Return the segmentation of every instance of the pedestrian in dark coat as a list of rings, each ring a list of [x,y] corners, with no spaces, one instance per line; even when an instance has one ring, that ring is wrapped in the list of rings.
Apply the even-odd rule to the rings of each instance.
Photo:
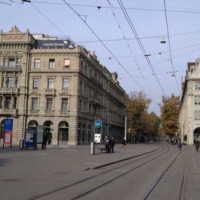
[[[105,145],[106,153],[109,153],[110,151],[110,145],[108,136],[106,136],[105,139]]]
[[[195,142],[196,151],[198,152],[199,148],[199,140],[197,138]]]
[[[180,139],[178,139],[178,145],[177,143],[179,150],[181,150],[182,146]]]
[[[46,134],[43,135],[42,149],[46,149],[47,140],[48,138]]]
[[[114,151],[115,141],[114,137],[111,137],[110,142],[110,149],[113,154]]]

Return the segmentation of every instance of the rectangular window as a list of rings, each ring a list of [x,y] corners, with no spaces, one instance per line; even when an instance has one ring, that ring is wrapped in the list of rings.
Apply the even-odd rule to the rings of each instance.
[[[70,66],[70,60],[68,59],[64,59],[64,68],[69,68]]]
[[[62,99],[62,103],[61,110],[63,111],[67,111],[68,107],[68,99]]]
[[[50,59],[49,62],[49,69],[53,69],[55,66],[55,59]]]
[[[3,60],[3,67],[6,68],[8,67],[8,60],[9,59],[5,58]]]
[[[9,88],[13,88],[14,84],[14,80],[13,77],[8,77],[7,82],[7,87]]]
[[[195,111],[195,120],[200,120],[200,111]]]
[[[195,84],[195,90],[200,90],[200,81],[196,81]]]
[[[69,79],[67,78],[63,78],[63,82],[62,87],[64,89],[68,89],[69,85]]]
[[[16,63],[19,67],[20,63],[20,58],[17,58],[16,61]]]
[[[39,80],[37,79],[33,79],[33,89],[38,89],[39,87]]]
[[[2,97],[0,97],[0,109],[2,109]]]
[[[9,59],[8,67],[10,68],[14,68],[15,66],[15,60],[13,59]]]
[[[79,100],[79,110],[82,111],[82,100]]]
[[[7,109],[11,109],[11,97],[6,97],[5,100],[5,108]]]
[[[51,111],[52,110],[53,100],[52,98],[47,98],[46,109],[47,111]]]
[[[54,79],[53,78],[49,78],[48,81],[48,89],[53,89],[54,87]]]
[[[194,104],[196,105],[200,105],[200,96],[194,96]]]
[[[31,107],[32,110],[38,110],[38,98],[32,98],[32,102]]]
[[[34,62],[34,69],[39,69],[40,67],[40,60],[39,59],[35,59]]]

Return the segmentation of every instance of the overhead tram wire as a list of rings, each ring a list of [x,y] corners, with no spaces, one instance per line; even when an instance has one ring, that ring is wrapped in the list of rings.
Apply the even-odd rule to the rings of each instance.
[[[126,43],[128,48],[129,48],[130,52],[135,63],[138,68],[138,70],[143,78],[145,80],[141,70],[140,69],[140,68],[135,57],[135,55],[134,55],[130,45],[128,42],[128,41],[122,29],[118,19],[117,18],[115,13],[112,7],[112,5],[109,0],[106,1],[109,3],[109,4],[113,14],[113,16],[117,23],[118,27],[121,32]]]
[[[42,12],[35,6],[31,3],[32,7],[38,11],[44,18],[58,30],[61,34],[70,39],[71,38],[67,35],[54,23],[45,15],[44,14],[43,12]]]
[[[156,80],[161,90],[166,97],[166,94],[159,80],[153,67],[149,58],[148,57],[147,55],[146,57],[147,54],[139,38],[137,33],[129,16],[121,0],[118,0],[118,2],[121,8],[122,12],[123,12],[126,19],[135,37],[142,52],[152,72],[153,73]]]
[[[167,30],[168,43],[170,56],[170,60],[173,72],[175,72],[174,64],[173,63],[172,55],[171,44],[169,33],[169,27],[167,15],[166,4],[165,0],[164,1],[164,6],[165,14],[165,18],[166,22]],[[175,73],[174,74],[175,79],[179,94],[180,96],[180,90],[177,78]]]
[[[159,12],[164,12],[164,10],[162,9],[144,8],[130,7],[126,7],[127,10],[135,10],[142,11]],[[200,11],[196,10],[183,10],[179,9],[181,10],[175,9],[169,9],[166,11],[170,12],[181,13],[196,14],[200,14]],[[63,3],[54,2],[46,1],[34,1],[34,3],[43,4],[61,5],[63,5]],[[79,4],[75,4],[72,3],[68,5],[79,7],[86,7],[91,8],[98,7],[95,5]],[[107,9],[111,8],[108,6],[101,6],[101,8]],[[122,9],[119,7],[113,6],[113,9]]]
[[[127,70],[120,62],[116,57],[111,51],[99,37],[89,25],[81,16],[70,4],[65,1],[67,0],[63,0],[66,5],[82,20],[88,28],[100,42],[104,47],[112,56],[119,65],[129,76],[138,86],[142,91],[144,91],[150,98],[150,96],[146,91],[133,77]],[[156,102],[152,99],[152,103],[153,101],[155,104],[159,104]]]

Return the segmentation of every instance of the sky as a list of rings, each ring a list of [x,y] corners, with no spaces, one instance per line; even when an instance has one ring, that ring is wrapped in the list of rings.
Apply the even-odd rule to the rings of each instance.
[[[196,0],[113,0],[30,0],[30,2],[23,2],[20,0],[0,0],[0,28],[5,32],[9,31],[15,25],[23,32],[29,29],[31,34],[40,33],[52,36],[63,38],[69,37],[76,45],[81,45],[91,52],[95,51],[97,58],[102,65],[106,66],[111,73],[117,72],[120,85],[128,94],[135,92],[143,91],[147,97],[153,99],[148,112],[153,111],[159,115],[160,111],[159,104],[162,104],[162,96],[169,97],[172,93],[178,96],[181,96],[181,82],[184,80],[188,62],[194,62],[200,55],[200,2]],[[161,41],[166,41],[166,43],[161,43]]]

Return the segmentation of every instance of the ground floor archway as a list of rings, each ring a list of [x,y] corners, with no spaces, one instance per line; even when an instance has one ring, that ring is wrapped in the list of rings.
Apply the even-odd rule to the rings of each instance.
[[[193,138],[195,143],[195,139],[200,136],[200,127],[198,127],[194,130],[193,134]]]
[[[58,145],[59,143],[60,142],[68,142],[69,138],[69,126],[68,122],[64,121],[63,121],[59,123],[58,128]]]

